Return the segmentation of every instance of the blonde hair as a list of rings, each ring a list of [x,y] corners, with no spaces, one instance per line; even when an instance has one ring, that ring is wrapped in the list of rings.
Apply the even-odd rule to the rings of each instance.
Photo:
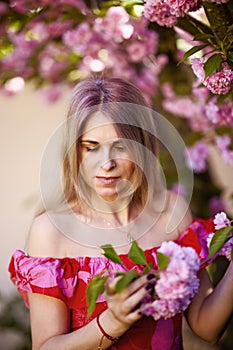
[[[63,186],[64,196],[67,203],[71,203],[81,209],[83,206],[83,201],[82,194],[85,190],[85,180],[82,179],[79,173],[80,161],[80,140],[86,124],[91,115],[97,112],[101,112],[114,123],[114,126],[119,136],[127,142],[134,142],[134,149],[132,153],[135,161],[134,184],[135,191],[132,199],[136,204],[143,205],[148,201],[148,197],[153,199],[156,194],[160,192],[162,188],[158,168],[154,160],[158,158],[158,146],[155,121],[140,90],[130,83],[122,79],[116,78],[96,77],[98,78],[89,78],[78,83],[75,87],[72,94],[70,105],[67,116],[67,126],[65,140],[66,143],[63,156]]]

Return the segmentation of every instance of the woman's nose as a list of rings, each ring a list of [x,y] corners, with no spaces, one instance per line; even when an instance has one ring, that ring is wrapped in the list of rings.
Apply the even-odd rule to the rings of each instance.
[[[101,164],[101,168],[106,171],[108,171],[116,167],[116,161],[112,158],[108,158],[110,159],[104,160]]]
[[[102,154],[101,164],[101,168],[106,171],[108,171],[112,169],[116,166],[116,161],[113,156],[112,151],[111,149],[105,149],[103,153]]]

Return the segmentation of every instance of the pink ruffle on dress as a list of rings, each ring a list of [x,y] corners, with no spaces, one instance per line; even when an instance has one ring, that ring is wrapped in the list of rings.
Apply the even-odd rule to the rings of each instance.
[[[28,300],[27,296],[28,292],[41,294],[56,298],[64,302],[71,313],[71,331],[75,330],[82,327],[93,319],[107,308],[107,304],[102,294],[97,301],[96,307],[91,317],[87,319],[87,310],[86,289],[88,284],[92,277],[106,269],[114,271],[124,271],[120,265],[113,262],[104,257],[50,258],[31,257],[27,255],[21,250],[17,250],[12,257],[9,266],[9,270],[11,279],[18,289],[28,307]],[[108,349],[115,350],[127,350],[131,349],[144,350],[182,350],[182,314],[178,314],[174,317],[169,319],[160,319],[156,321],[151,317],[144,316],[137,322]],[[214,232],[213,219],[208,220],[196,219],[179,238],[175,242],[182,246],[188,246],[194,248],[202,262],[208,255],[208,249],[206,240],[209,234]],[[156,253],[159,246],[145,251],[147,262],[152,264],[156,269]],[[129,269],[138,268],[125,254],[120,256],[123,261],[125,266]]]

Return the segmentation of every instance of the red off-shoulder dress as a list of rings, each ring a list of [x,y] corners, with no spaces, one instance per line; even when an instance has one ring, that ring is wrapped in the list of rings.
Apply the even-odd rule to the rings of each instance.
[[[115,263],[104,257],[51,258],[31,257],[27,255],[21,250],[17,250],[12,257],[9,266],[9,270],[11,279],[18,289],[28,307],[28,300],[27,296],[28,292],[42,294],[59,299],[65,303],[71,314],[71,327],[70,331],[76,330],[82,327],[107,308],[107,304],[102,294],[97,301],[95,310],[89,319],[87,319],[87,302],[85,294],[87,286],[92,277],[106,269],[116,271],[123,271],[121,265]],[[144,316],[138,321],[108,349],[115,350],[127,350],[131,349],[144,350],[182,350],[182,314],[178,314],[174,317],[169,319],[160,319],[156,321],[151,317]],[[175,242],[182,246],[188,246],[194,248],[202,262],[208,255],[208,251],[206,239],[210,233],[214,232],[213,219],[208,220],[196,219],[192,223],[182,235]],[[148,263],[152,263],[155,268],[157,264],[156,253],[159,246],[145,251],[146,258]],[[132,269],[137,267],[126,254],[120,256],[127,268]]]

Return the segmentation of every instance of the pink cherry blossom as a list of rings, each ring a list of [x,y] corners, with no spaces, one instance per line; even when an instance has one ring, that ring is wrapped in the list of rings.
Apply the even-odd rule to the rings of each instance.
[[[85,22],[80,24],[75,28],[77,29],[70,30],[65,32],[63,36],[63,40],[64,44],[71,48],[75,51],[81,53],[79,54],[84,54],[90,40],[92,36],[92,32],[90,27],[88,23]]]
[[[73,20],[70,20],[62,21],[62,17],[59,21],[59,18],[57,18],[56,22],[54,22],[48,23],[47,27],[49,32],[50,37],[53,38],[58,37],[63,35],[63,33],[68,32],[66,31],[71,30],[71,27],[73,23]]]
[[[21,77],[15,77],[9,80],[5,83],[2,91],[5,96],[13,96],[17,94],[23,90],[24,89],[25,83],[24,79]]]
[[[223,125],[229,126],[233,126],[233,105],[231,100],[227,98],[221,103],[223,104],[219,104],[216,96],[211,99],[208,102],[204,108],[205,113],[211,123],[215,126],[225,126]]]
[[[163,83],[161,87],[162,92],[165,99],[170,100],[176,99],[175,98],[176,96],[173,88],[171,83],[167,82],[165,83]]]
[[[47,25],[45,23],[41,22],[34,22],[36,23],[31,23],[30,27],[29,25],[30,30],[29,32],[28,39],[26,40],[30,39],[39,43],[42,43],[46,41],[50,36],[50,32]]]
[[[204,58],[193,58],[191,61],[191,66],[194,73],[197,76],[199,83],[203,82],[205,77],[204,64]]]
[[[168,1],[162,0],[145,0],[144,12],[144,16],[152,22],[157,22],[159,25],[164,26],[171,27],[175,25],[178,17],[182,17],[189,12],[198,10],[201,6],[200,0],[166,0]]]
[[[191,96],[178,96],[174,94],[169,97],[165,97],[162,104],[164,109],[173,114],[180,117],[187,119],[190,126],[193,130],[204,132],[208,131],[210,127],[210,123],[204,112],[204,108],[206,103],[206,94],[202,92],[199,95],[197,92],[198,89],[194,89]]]
[[[190,147],[188,147],[185,151],[185,158],[187,166],[195,172],[200,173],[205,171],[207,166],[206,163],[207,160],[209,155],[209,149],[207,144],[203,141],[198,141],[194,146]]]
[[[230,262],[231,260],[231,253],[233,245],[233,235],[232,231],[231,231],[228,236],[228,239],[217,253],[215,256],[222,255],[226,257]],[[219,230],[225,227],[231,226],[231,222],[224,211],[221,212],[216,214],[213,221],[215,225],[215,229],[218,230]],[[207,244],[210,249],[212,239],[214,238],[215,233],[211,233],[207,238]],[[233,226],[232,229],[233,231]]]
[[[171,13],[177,17],[183,17],[185,13],[198,10],[201,6],[201,2],[198,0],[167,0],[167,4],[169,5]]]
[[[221,71],[213,73],[207,77],[204,83],[205,86],[214,94],[227,94],[232,86],[233,84],[233,72],[230,68],[224,67]]]
[[[232,260],[231,255],[231,253],[233,245],[233,238],[231,233],[231,238],[225,243],[219,252],[219,255],[225,256],[230,262]]]
[[[128,45],[126,49],[128,54],[129,54],[129,60],[133,62],[138,62],[142,61],[145,56],[147,55],[147,51],[145,46],[143,42],[137,41],[135,41]]]
[[[216,101],[212,99],[206,105],[204,109],[205,109],[205,113],[208,118],[212,123],[216,125],[220,123],[219,107],[218,106],[216,103]]]
[[[215,142],[217,146],[221,152],[228,150],[229,146],[230,146],[231,140],[230,136],[227,134],[220,136],[216,136],[215,138]]]
[[[222,158],[225,163],[233,167],[233,152],[230,148],[231,143],[231,139],[229,135],[227,134],[224,135],[215,137],[215,143],[219,150]]]
[[[217,230],[223,228],[227,226],[230,226],[231,223],[225,212],[221,212],[216,214],[213,221],[215,225],[215,229]]]
[[[140,73],[134,80],[135,84],[146,94],[152,95],[156,93],[157,88],[158,84],[158,80],[157,75],[153,74],[153,70],[152,70],[148,68],[143,68]]]
[[[120,6],[113,6],[107,11],[106,15],[102,18],[96,18],[94,25],[94,31],[100,33],[105,40],[112,40],[118,43],[122,42],[125,39],[129,39],[133,33],[134,28],[130,22],[130,18],[128,14],[124,8]]]
[[[210,95],[210,93],[208,89],[204,87],[195,87],[195,84],[192,91],[192,95],[195,100],[197,100],[198,103],[202,105],[202,108],[206,103]]]
[[[177,17],[172,14],[171,15],[171,10],[169,6],[166,2],[157,0],[146,0],[145,2],[144,11],[144,15],[149,21],[158,23],[158,24],[162,26],[173,27],[177,22]]]
[[[167,242],[163,242],[158,251],[168,256],[169,260],[167,267],[163,270],[160,271],[158,279],[154,281],[154,286],[155,300],[147,296],[144,298],[140,307],[140,311],[147,316],[151,316],[156,320],[160,319],[161,317],[165,319],[172,317],[176,314],[186,309],[190,303],[191,299],[196,293],[199,287],[199,280],[196,274],[199,268],[200,264],[198,256],[195,250],[189,247],[182,247],[171,241]]]

